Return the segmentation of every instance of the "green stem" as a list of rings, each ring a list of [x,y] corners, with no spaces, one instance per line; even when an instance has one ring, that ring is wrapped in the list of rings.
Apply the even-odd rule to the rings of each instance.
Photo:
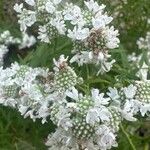
[[[87,78],[88,80],[90,72],[89,69],[88,65],[86,65]]]
[[[150,144],[146,143],[144,149],[145,150],[149,150],[149,145]]]
[[[89,66],[87,64],[86,67],[87,77],[87,81],[89,80],[90,76]],[[89,93],[89,88],[90,84],[87,82],[87,89]]]
[[[54,53],[56,53],[57,47],[57,40],[58,40],[56,36],[54,44]]]
[[[82,92],[86,93],[86,90],[81,86],[77,85],[77,89],[78,87]]]
[[[133,150],[136,150],[136,148],[131,139],[129,135],[125,130],[122,124],[121,125],[120,124],[121,128],[122,131],[125,135]]]

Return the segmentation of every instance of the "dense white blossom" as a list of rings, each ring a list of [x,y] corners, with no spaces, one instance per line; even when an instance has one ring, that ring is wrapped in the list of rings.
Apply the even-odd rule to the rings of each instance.
[[[63,70],[63,71],[69,67],[67,62],[69,57],[65,58],[62,54],[58,60],[58,61],[54,59],[54,73],[50,73],[48,69],[37,68],[33,68],[26,66],[20,65],[16,63],[12,64],[11,67],[6,69],[0,68],[0,89],[1,93],[0,97],[0,103],[6,106],[10,106],[18,109],[21,114],[25,117],[30,117],[34,122],[37,118],[41,118],[43,123],[47,122],[49,117],[57,127],[56,132],[50,134],[46,143],[50,150],[57,149],[64,149],[71,150],[73,149],[80,150],[80,148],[94,149],[97,150],[102,149],[106,150],[117,146],[116,135],[119,129],[119,126],[122,120],[125,119],[129,121],[136,121],[135,115],[136,115],[140,112],[143,117],[150,111],[150,98],[149,94],[150,84],[148,80],[146,82],[142,81],[136,81],[135,83],[123,88],[119,90],[115,88],[110,88],[106,95],[102,93],[97,89],[92,89],[90,94],[85,94],[81,93],[74,87],[77,83],[77,82],[72,85],[68,88],[64,90],[60,90],[56,84],[55,80],[55,76]],[[61,76],[59,80],[63,79],[65,77]],[[67,79],[69,83],[69,78],[66,78]]]
[[[1,68],[0,77],[0,86],[1,96],[0,103],[17,108],[24,117],[26,117],[30,116],[31,119],[35,120],[38,118],[42,118],[43,123],[47,121],[46,119],[50,114],[50,103],[64,102],[65,100],[65,91],[68,90],[78,84],[78,80],[82,82],[82,79],[78,78],[76,74],[72,68],[68,66],[67,62],[67,58],[66,60],[62,54],[57,62],[55,59],[56,70],[55,68],[53,73],[50,73],[48,69],[40,68],[32,68],[28,66],[24,65],[20,65],[17,63],[12,64],[10,68],[6,68],[6,69]],[[62,124],[66,125],[71,126],[71,123],[67,122],[67,117],[69,114],[65,108],[61,107],[60,109],[59,107],[60,113],[57,114],[58,120],[58,124],[62,126]],[[66,76],[63,76],[65,71]],[[61,82],[64,80],[64,83]],[[66,118],[65,116],[66,113]]]
[[[122,91],[119,91],[115,88],[109,88],[109,92],[107,92],[107,95],[110,96],[110,97],[112,101],[111,105],[113,106],[111,107],[115,107],[120,114],[122,118],[123,118],[129,121],[136,121],[136,118],[133,116],[136,115],[137,111],[138,111],[136,107],[137,106],[133,107],[134,105],[133,100],[134,102],[134,98],[136,91],[136,87],[132,85],[128,86],[130,87],[126,87],[122,89],[120,90]],[[123,95],[122,93],[123,91]],[[123,106],[122,104],[123,102]]]
[[[148,90],[149,92],[149,87],[150,85],[149,80],[144,80],[146,81],[135,81],[134,85],[132,84],[127,87],[123,88],[122,89],[123,94],[120,98],[122,99],[124,104],[122,108],[122,113],[125,119],[129,120],[130,121],[136,121],[136,118],[134,116],[138,114],[140,112],[142,116],[146,116],[146,115],[150,110],[150,104],[149,106],[150,98]]]
[[[68,37],[69,37],[74,40],[82,40],[86,39],[89,35],[89,29],[87,28],[83,28],[79,27],[79,28],[75,26],[73,30],[71,31],[69,28],[68,33]]]
[[[114,27],[109,25],[112,22],[113,18],[109,16],[105,10],[105,5],[100,5],[93,0],[88,1],[84,1],[85,8],[81,8],[73,3],[64,2],[62,6],[61,4],[62,0],[55,1],[53,0],[47,0],[43,1],[40,0],[36,1],[26,1],[29,5],[34,6],[34,5],[37,7],[33,7],[31,11],[24,8],[23,4],[18,5],[17,3],[15,6],[15,10],[18,12],[19,22],[23,31],[37,22],[39,30],[38,34],[38,38],[43,42],[49,43],[58,35],[64,35],[71,39],[74,44],[77,40],[78,44],[73,45],[79,49],[72,48],[74,55],[71,62],[76,62],[80,65],[87,64],[92,64],[96,65],[98,69],[97,74],[102,74],[111,70],[112,67],[115,60],[111,59],[111,55],[109,53],[109,49],[113,49],[119,47],[118,31]],[[85,46],[84,50],[81,49],[81,45]]]
[[[91,1],[86,1],[84,2],[87,7],[89,10],[90,11],[94,14],[98,12],[101,12],[102,14],[104,7],[105,9],[105,5],[103,5],[99,6],[99,4],[93,0],[89,0]]]
[[[112,107],[109,108],[108,106],[110,103],[110,98],[108,97],[104,97],[104,93],[100,93],[98,89],[92,89],[90,95],[84,95],[81,93],[79,93],[77,89],[73,88],[71,90],[67,90],[65,94],[66,94],[66,101],[61,101],[61,103],[55,102],[51,108],[51,121],[58,126],[56,132],[49,135],[48,140],[46,143],[50,150],[63,148],[64,149],[71,150],[73,149],[80,150],[80,148],[85,149],[92,149],[96,150],[103,149],[109,149],[113,147],[117,146],[116,139],[116,133],[114,133],[118,130],[121,119],[120,118],[121,116],[113,111]],[[68,101],[68,98],[70,98],[70,101]]]
[[[21,66],[16,63],[15,63],[11,65],[11,68],[3,69],[1,71],[1,75],[0,79],[1,85],[0,83],[1,97],[4,97],[0,100],[6,105],[6,101],[8,106],[12,106],[18,108],[22,115],[26,116],[30,116],[33,120],[39,115],[35,116],[34,115],[34,111],[38,111],[42,106],[42,105],[46,98],[45,97],[41,90],[43,88],[41,84],[36,81],[38,81],[37,77],[40,76],[44,78],[46,78],[48,74],[48,71],[40,68],[37,68],[33,69],[27,66]]]
[[[21,5],[16,4],[14,7],[14,9],[18,14],[19,19],[18,22],[20,25],[21,32],[22,31],[26,31],[27,27],[31,27],[36,21],[36,15],[34,11],[28,10],[24,8],[23,7],[23,3],[19,4]]]
[[[85,22],[84,22],[82,14],[82,11],[80,7],[76,5],[73,5],[71,2],[70,4],[66,4],[66,6],[63,12],[64,18],[64,20],[69,21],[71,21],[69,22],[73,25],[77,25],[81,27],[83,26]]]

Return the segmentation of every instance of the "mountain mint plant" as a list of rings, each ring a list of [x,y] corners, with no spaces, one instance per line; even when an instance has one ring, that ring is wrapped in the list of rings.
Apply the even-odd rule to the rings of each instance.
[[[143,59],[144,52],[137,56],[135,54],[128,56],[128,61],[133,63],[131,65],[136,71],[136,80],[131,80],[126,84],[119,86],[108,85],[101,89],[99,88],[99,84],[90,84],[90,80],[98,79],[113,72],[113,67],[116,67],[118,62],[117,57],[114,57],[113,52],[118,48],[120,43],[119,37],[119,32],[112,24],[113,19],[105,9],[106,6],[102,4],[100,5],[95,0],[84,1],[84,6],[82,7],[68,1],[62,0],[24,0],[24,2],[15,4],[14,9],[17,12],[18,20],[23,37],[22,39],[14,38],[8,30],[0,35],[0,104],[10,107],[19,111],[24,118],[30,117],[34,121],[41,119],[42,124],[50,122],[56,126],[55,131],[49,134],[45,144],[49,150],[106,150],[118,146],[118,135],[124,121],[129,122],[136,122],[140,116],[145,118],[149,118],[150,108],[150,82],[148,74],[149,70],[149,61]],[[39,40],[42,43],[52,45],[59,38],[64,38],[71,42],[68,56],[63,54],[63,50],[60,56],[53,58],[53,67],[40,66],[34,67],[27,63],[25,64],[14,62],[8,67],[3,67],[3,63],[4,55],[9,51],[9,47],[12,43],[16,45],[21,49],[28,48],[35,44]],[[149,56],[150,44],[149,31],[146,38],[140,38],[137,43],[139,47]],[[37,37],[37,41],[34,37],[27,34],[33,28]],[[57,55],[57,46],[54,51]],[[91,69],[95,70],[90,74]],[[115,78],[115,81],[119,83]]]

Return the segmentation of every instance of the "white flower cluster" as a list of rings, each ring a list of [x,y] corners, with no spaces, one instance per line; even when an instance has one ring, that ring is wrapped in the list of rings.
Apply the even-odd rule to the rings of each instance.
[[[0,34],[0,43],[3,44],[8,45],[18,43],[20,42],[18,38],[14,38],[8,30],[4,31],[4,32]]]
[[[19,50],[20,49],[29,48],[35,44],[36,42],[36,40],[34,36],[30,36],[26,33],[24,33],[22,34],[22,38],[20,39],[21,38],[16,38],[12,36],[10,32],[7,30],[5,31],[4,32],[0,34],[0,66],[4,65],[3,64],[5,54],[6,55],[9,50],[9,46],[12,45],[18,45]]]
[[[99,93],[99,89],[92,89],[90,94],[84,95],[80,93],[74,88],[70,89],[72,90],[67,90],[65,98],[61,99],[53,104],[51,108],[51,119],[57,126],[55,133],[50,134],[46,143],[47,146],[49,146],[49,150],[54,150],[58,149],[67,150],[76,150],[85,149],[89,150],[93,149],[97,150],[101,149],[102,150],[109,149],[113,147],[117,146],[116,139],[116,133],[119,129],[119,125],[122,119],[119,108],[113,106],[109,106],[110,102],[110,97],[104,97],[104,93]]]
[[[94,64],[98,69],[97,74],[110,71],[115,60],[111,58],[109,50],[116,48],[119,46],[118,31],[111,24],[113,18],[109,16],[105,10],[105,5],[100,5],[93,0],[85,1],[83,9],[73,3],[69,3],[62,0],[23,0],[30,5],[31,10],[26,9],[24,3],[17,4],[13,7],[18,14],[20,27],[24,37],[21,39],[15,38],[11,36],[9,30],[0,35],[0,58],[1,60],[8,50],[9,45],[13,44],[17,44],[19,49],[23,49],[27,47],[31,47],[36,41],[34,37],[26,34],[27,29],[33,25],[38,25],[38,38],[43,42],[49,43],[59,35],[63,35],[71,39],[73,48],[72,51],[73,56],[70,61],[63,55],[60,56],[58,60],[53,59],[54,65],[53,71],[50,72],[48,68],[32,68],[26,65],[19,65],[18,63],[14,63],[8,68],[0,67],[0,104],[17,109],[25,118],[30,117],[34,121],[37,119],[41,119],[44,124],[47,120],[51,120],[56,127],[56,131],[50,134],[46,143],[49,150],[106,150],[117,146],[116,138],[121,124],[124,119],[128,121],[136,121],[139,114],[143,117],[149,115],[150,109],[150,80],[147,80],[148,64],[143,63],[140,67],[140,60],[144,57],[141,55],[138,57],[135,56],[131,61],[136,61],[140,69],[137,75],[143,79],[140,81],[136,81],[127,87],[122,87],[121,89],[111,88],[106,93],[102,93],[97,89],[88,90],[84,89],[83,79],[78,76],[72,67],[67,64],[69,63],[77,62],[79,66],[86,64]],[[146,49],[149,57],[150,55],[149,51],[150,49],[150,34],[148,33],[145,39],[141,38],[137,43],[140,49]]]
[[[94,64],[99,67],[98,74],[110,71],[111,68],[115,60],[111,60],[111,56],[109,53],[109,49],[113,49],[118,47],[119,42],[118,35],[118,30],[115,30],[113,26],[109,25],[112,22],[113,18],[109,16],[104,10],[106,5],[100,5],[93,0],[88,1],[84,1],[85,9],[82,9],[78,6],[71,3],[65,3],[61,0],[41,0],[33,1],[25,0],[26,3],[32,6],[33,10],[28,10],[23,7],[23,3],[14,5],[14,8],[18,14],[19,22],[21,26],[21,30],[25,32],[28,27],[30,27],[38,21],[39,27],[38,38],[43,42],[49,42],[59,34],[64,35],[72,39],[73,45],[73,51],[74,56],[71,60],[71,62],[76,62],[80,65],[90,63]]]
[[[73,87],[78,83],[82,81],[80,78],[78,78],[76,74],[72,68],[67,65],[67,59],[65,59],[63,55],[62,55],[59,60],[59,61],[54,60],[56,65],[55,70],[54,72],[49,72],[49,70],[44,68],[34,68],[34,69],[28,66],[24,65],[20,65],[17,63],[12,64],[10,68],[3,69],[1,66],[0,71],[0,103],[6,106],[10,106],[18,109],[24,117],[26,117],[30,116],[34,121],[38,118],[42,118],[42,123],[46,122],[46,117],[51,114],[50,113],[49,105],[54,101],[58,101],[63,97],[66,90],[68,90]]]
[[[21,113],[23,115],[26,117],[29,116],[34,120],[39,117],[41,117],[39,113],[43,106],[47,104],[48,102],[46,98],[45,86],[40,79],[45,78],[47,78],[48,74],[48,70],[40,68],[37,68],[33,69],[25,65],[20,65],[17,63],[13,63],[10,68],[3,69],[1,66],[0,71],[0,103],[6,106],[10,106],[18,109]]]
[[[134,84],[132,84],[127,87],[121,88],[121,89],[119,92],[116,88],[112,88],[108,89],[111,91],[108,94],[111,98],[113,100],[113,104],[118,107],[121,108],[121,113],[124,118],[129,121],[135,121],[138,119],[134,118],[140,113],[144,118],[144,116],[148,116],[150,111],[150,93],[149,95],[150,87],[150,80],[145,80],[147,81],[135,81]]]
[[[28,27],[32,26],[35,22],[36,20],[35,12],[27,10],[28,9],[23,8],[23,3],[19,5],[17,3],[14,7],[14,8],[17,13],[19,13],[19,15],[18,15],[20,19],[18,22],[20,23],[20,27],[21,31],[25,31],[27,28]]]
[[[149,55],[143,55],[142,53],[139,55],[134,54],[136,53],[132,53],[132,54],[128,56],[128,61],[131,62],[131,66],[135,69],[139,69],[138,70],[136,74],[136,76],[140,78],[141,79],[146,81],[148,76],[149,68],[148,64],[147,63],[148,61],[146,60],[149,60]],[[142,58],[145,56],[147,56],[146,58]]]
[[[109,92],[107,92],[107,96],[104,95],[104,93],[99,93],[99,89],[92,89],[90,94],[83,95],[76,90],[78,89],[72,88],[71,90],[67,90],[66,94],[66,98],[60,99],[52,105],[51,110],[51,119],[53,123],[57,125],[57,130],[53,133],[49,135],[46,145],[49,146],[49,150],[63,149],[68,150],[74,150],[72,149],[78,150],[83,149],[92,150],[90,149],[97,150],[105,150],[117,146],[116,139],[116,135],[120,124],[123,119],[130,121],[136,121],[135,115],[137,115],[139,111],[143,116],[150,111],[150,101],[149,96],[150,85],[149,81],[146,82],[138,81],[128,87],[123,88],[119,91],[115,88],[109,88]]]
[[[134,53],[133,53],[130,55],[128,57],[129,62],[132,62],[133,66],[134,67],[138,68],[137,76],[141,78],[143,80],[147,80],[147,76],[149,71],[150,59],[149,61],[150,53],[150,32],[147,32],[147,34],[144,40],[144,38],[139,38],[139,40],[137,42],[138,47],[141,51],[142,50],[140,54],[138,55],[137,55]]]
[[[139,63],[143,56],[142,56],[144,52],[145,54],[145,51],[148,58],[150,57],[150,32],[147,32],[146,37],[145,38],[141,37],[136,41],[138,42],[136,42],[139,49],[143,51],[140,52],[143,52],[139,55],[137,57],[135,53],[132,53],[130,56],[129,54],[129,59],[128,60],[132,62],[136,62],[139,66]]]
[[[140,40],[137,41],[137,44],[140,50],[141,49],[150,51],[150,32],[147,32],[147,34],[145,38],[142,37],[138,39]]]
[[[55,31],[57,33],[55,30],[59,30],[57,31],[61,34],[65,34],[65,26],[62,14],[62,11],[58,11],[57,9],[59,4],[60,4],[61,0],[39,0],[33,1],[35,0],[29,1],[31,0],[26,0],[24,1],[32,7],[33,7],[33,10],[28,10],[25,8],[24,7],[23,3],[19,4],[16,4],[14,7],[15,11],[18,13],[19,21],[18,21],[20,25],[21,31],[26,31],[28,27],[31,27],[34,23],[38,22],[40,23],[39,30],[39,36],[38,38],[45,42],[50,42],[50,41],[54,35],[55,37],[56,35],[52,33]]]
[[[92,89],[90,93],[82,93],[77,90],[77,88],[81,82],[82,85],[82,79],[78,77],[72,68],[67,63],[68,59],[61,55],[57,62],[54,58],[54,71],[52,72],[45,68],[34,68],[24,65],[20,65],[17,63],[12,64],[10,68],[3,69],[1,66],[0,71],[0,103],[6,106],[10,106],[19,110],[20,113],[25,117],[29,117],[35,121],[38,118],[42,119],[42,123],[46,122],[48,118],[57,126],[56,131],[50,134],[46,143],[50,150],[78,150],[83,149],[92,150],[105,150],[117,146],[116,138],[120,127],[121,122],[125,119],[129,121],[137,121],[136,117],[140,112],[142,116],[146,116],[150,111],[150,80],[142,81],[135,81],[135,83],[123,88],[119,90],[115,88],[109,88],[109,90],[106,94],[102,93],[97,89]]]
[[[116,138],[118,130],[119,130],[121,122],[125,119],[128,121],[136,121],[137,119],[136,117],[140,112],[143,117],[150,112],[150,93],[149,95],[150,87],[150,81],[147,80],[146,82],[141,81],[137,81],[133,84],[132,84],[127,87],[121,88],[119,91],[115,88],[109,88],[109,92],[105,95],[104,93],[100,93],[98,89],[92,89],[90,94],[86,94],[84,95],[78,92],[78,90],[74,88],[65,92],[66,96],[54,102],[50,109],[51,109],[51,119],[57,126],[55,133],[51,133],[48,137],[48,141],[46,143],[47,146],[49,146],[49,150],[79,150],[83,149],[92,150],[104,150],[112,148],[117,146]]]
[[[5,54],[9,51],[8,47],[10,44],[14,44],[17,43],[18,44],[20,42],[18,38],[14,38],[10,33],[9,31],[4,31],[4,32],[0,34],[0,66],[4,65],[3,64]]]

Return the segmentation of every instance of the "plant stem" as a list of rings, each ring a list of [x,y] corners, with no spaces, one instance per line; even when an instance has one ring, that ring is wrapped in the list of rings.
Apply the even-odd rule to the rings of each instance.
[[[56,53],[57,47],[57,40],[58,40],[56,36],[54,44],[54,53]]]
[[[128,141],[130,144],[133,150],[136,150],[136,148],[131,139],[129,135],[125,130],[122,124],[121,125],[120,124],[121,128],[122,131],[125,135],[128,140]]]
[[[89,80],[90,74],[89,67],[87,63],[86,67],[87,79],[87,81]],[[89,85],[90,86],[88,82],[87,82],[87,87],[88,93],[90,91],[89,89]]]
[[[88,64],[86,64],[86,67],[87,77],[88,80],[89,76],[90,73]]]
[[[145,150],[149,150],[149,145],[150,144],[146,143],[144,149]]]

